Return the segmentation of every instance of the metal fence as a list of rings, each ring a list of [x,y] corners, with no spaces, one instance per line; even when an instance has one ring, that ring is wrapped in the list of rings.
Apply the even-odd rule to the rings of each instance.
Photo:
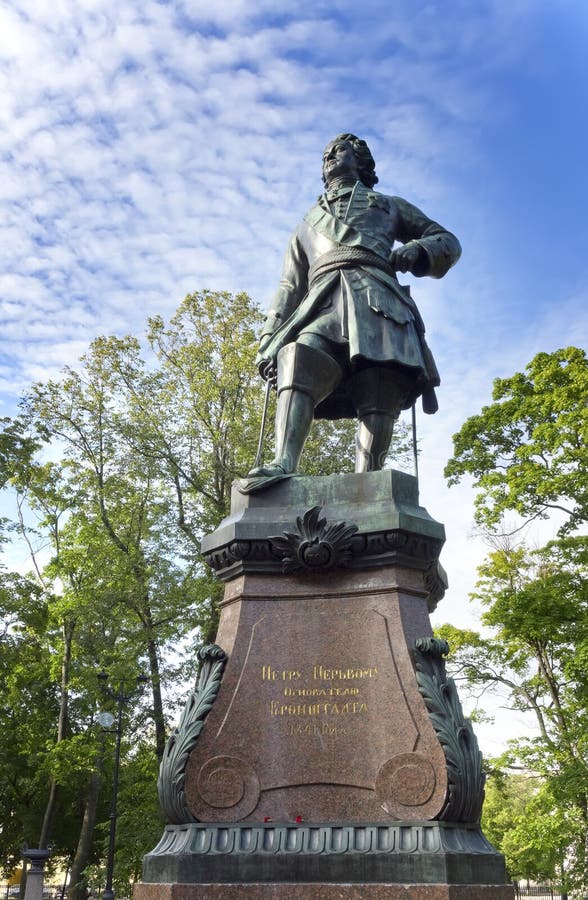
[[[43,900],[63,900],[66,896],[67,888],[46,886],[43,890]],[[0,887],[0,900],[17,900],[20,896],[20,886],[16,885],[10,886]]]
[[[562,891],[560,887],[555,885],[533,885],[513,883],[516,900],[525,900],[525,898],[535,898],[535,900],[568,900],[568,895]],[[58,887],[45,886],[43,892],[43,900],[64,900],[67,889],[62,886]],[[20,896],[20,887],[17,885],[13,886],[0,887],[0,900],[17,900]]]
[[[537,898],[537,900],[568,900],[568,896],[559,886],[550,884],[544,885],[530,885],[514,883],[515,893],[516,900],[524,900],[524,898]]]

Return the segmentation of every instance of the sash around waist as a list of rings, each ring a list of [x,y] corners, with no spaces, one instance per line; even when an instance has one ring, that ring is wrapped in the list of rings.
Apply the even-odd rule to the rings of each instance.
[[[309,290],[313,287],[317,280],[324,275],[339,269],[350,268],[358,266],[368,266],[380,269],[392,277],[396,277],[395,271],[389,262],[371,251],[362,248],[346,247],[322,254],[309,269],[308,278]]]

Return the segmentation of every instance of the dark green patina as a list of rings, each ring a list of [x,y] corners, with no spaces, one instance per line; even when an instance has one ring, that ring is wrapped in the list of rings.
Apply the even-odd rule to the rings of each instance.
[[[462,250],[456,237],[408,201],[376,192],[375,164],[366,142],[347,132],[328,144],[322,159],[325,190],[293,235],[286,254],[282,279],[263,328],[258,358],[259,372],[277,388],[276,444],[273,462],[253,468],[242,489],[253,492],[295,472],[313,418],[358,418],[356,472],[382,469],[398,414],[422,396],[424,412],[433,413],[438,409],[434,390],[441,380],[426,341],[424,323],[407,287],[398,283],[397,272],[441,278],[458,259]]]
[[[167,822],[184,824],[195,820],[186,803],[184,788],[186,764],[190,753],[193,749],[218,692],[227,658],[226,653],[218,646],[213,644],[202,647],[196,655],[200,665],[196,687],[189,697],[177,727],[169,738],[160,767],[158,782],[158,789],[160,805]]]
[[[479,824],[484,796],[485,776],[482,769],[482,756],[470,721],[464,717],[454,680],[446,676],[444,657],[450,651],[447,642],[436,638],[427,637],[416,640],[413,652],[415,663],[417,684],[446,757],[448,777],[448,797],[440,818],[447,821]]]
[[[309,883],[468,884],[487,885],[505,884],[506,878],[503,857],[491,846],[477,826],[459,825],[439,822],[372,824],[361,823],[297,825],[276,823],[266,824],[168,826],[159,845],[144,858],[143,881],[163,883],[244,883],[251,882]]]

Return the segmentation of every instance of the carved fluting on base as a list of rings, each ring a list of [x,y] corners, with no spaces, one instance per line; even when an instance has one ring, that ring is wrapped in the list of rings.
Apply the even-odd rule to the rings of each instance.
[[[218,646],[214,644],[200,648],[197,655],[200,666],[196,687],[190,695],[177,727],[168,741],[161,764],[158,780],[158,789],[161,808],[167,821],[174,824],[182,824],[196,821],[187,806],[185,794],[185,771],[188,758],[195,745],[207,715],[211,708],[218,692],[227,658],[227,654]]]
[[[149,855],[158,856],[170,853],[211,853],[216,854],[249,853],[274,854],[280,852],[291,854],[331,854],[349,851],[368,853],[439,853],[445,850],[498,856],[496,851],[478,828],[443,825],[438,822],[395,823],[360,823],[299,825],[255,824],[213,825],[196,823],[183,826],[168,825],[160,842]]]
[[[449,651],[449,645],[444,640],[429,637],[415,640],[414,653],[417,683],[446,758],[448,778],[448,799],[438,818],[445,821],[479,824],[484,796],[485,777],[482,769],[482,757],[470,721],[465,718],[454,681],[446,676],[444,657]]]
[[[167,826],[160,843],[144,860],[144,881],[197,883],[209,880],[222,883],[233,881],[326,882],[455,883],[497,884],[506,881],[503,859],[489,843],[478,827],[437,822],[395,822],[298,825],[263,824],[241,825],[205,825]]]

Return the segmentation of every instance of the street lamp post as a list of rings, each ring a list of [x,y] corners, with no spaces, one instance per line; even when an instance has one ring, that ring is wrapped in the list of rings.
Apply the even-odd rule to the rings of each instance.
[[[119,788],[120,754],[121,747],[122,727],[124,706],[131,700],[140,685],[147,682],[148,678],[144,676],[137,676],[137,686],[129,692],[125,692],[125,683],[120,681],[117,693],[107,686],[108,674],[102,670],[98,675],[103,690],[113,699],[117,701],[117,709],[116,728],[111,731],[116,734],[113,785],[110,818],[108,853],[107,857],[107,873],[105,890],[102,895],[103,900],[115,900],[113,889],[114,861],[116,836],[118,790]],[[113,716],[108,713],[101,713],[98,717],[98,721],[106,730],[110,730],[115,721]]]

